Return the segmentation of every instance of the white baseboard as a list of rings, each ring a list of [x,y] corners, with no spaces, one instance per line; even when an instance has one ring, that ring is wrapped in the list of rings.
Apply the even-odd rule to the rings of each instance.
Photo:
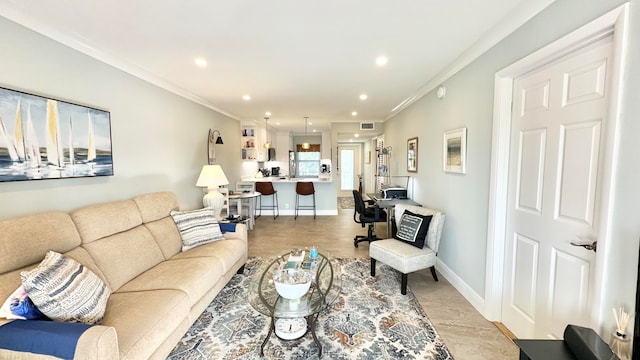
[[[484,317],[486,318],[484,313],[485,309],[485,300],[467,284],[455,273],[449,268],[438,258],[436,264],[436,269],[440,274],[446,278],[449,283],[468,301],[469,301],[474,308]]]

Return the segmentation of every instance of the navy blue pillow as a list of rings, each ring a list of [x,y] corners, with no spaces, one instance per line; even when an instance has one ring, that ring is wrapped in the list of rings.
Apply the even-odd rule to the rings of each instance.
[[[412,211],[405,210],[401,216],[401,220],[394,238],[421,249],[424,247],[432,215],[425,216],[411,212]]]
[[[28,320],[49,320],[33,303],[31,299],[28,296],[21,300],[17,298],[15,298],[10,305],[10,309],[13,314],[24,317]]]

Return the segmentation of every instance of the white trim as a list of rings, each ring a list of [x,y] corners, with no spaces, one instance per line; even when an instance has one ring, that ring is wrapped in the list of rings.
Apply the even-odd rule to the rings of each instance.
[[[606,255],[610,247],[610,220],[615,178],[615,158],[618,146],[618,139],[615,130],[620,120],[619,109],[621,82],[624,66],[625,43],[627,42],[628,2],[564,37],[497,72],[495,76],[495,90],[490,188],[485,293],[485,308],[482,313],[488,320],[501,321],[504,259],[507,202],[506,185],[508,181],[508,172],[512,90],[514,78],[534,69],[542,64],[561,57],[598,40],[614,35],[614,55],[610,101],[610,118],[607,131],[608,150],[604,157],[602,185],[609,189],[602,193],[600,216],[601,222],[599,238],[604,241],[603,247],[597,248],[592,318],[594,325],[598,325],[606,315],[602,307],[605,294],[603,285],[605,279]]]
[[[437,271],[464,297],[478,312],[482,314],[485,307],[485,300],[466,283],[454,272],[448,267],[439,259],[437,257],[435,266]]]
[[[537,1],[527,1],[509,13],[496,25],[486,33],[472,46],[466,50],[457,58],[434,77],[421,87],[412,95],[405,99],[395,107],[385,116],[385,120],[390,119],[430,92],[443,84],[444,82],[457,73],[516,30],[556,0],[541,0]]]

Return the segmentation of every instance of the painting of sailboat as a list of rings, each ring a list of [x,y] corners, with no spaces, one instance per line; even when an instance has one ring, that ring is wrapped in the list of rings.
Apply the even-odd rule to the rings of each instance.
[[[107,111],[4,88],[0,88],[0,182],[11,181],[102,176],[113,176],[113,164],[111,142],[110,113]]]

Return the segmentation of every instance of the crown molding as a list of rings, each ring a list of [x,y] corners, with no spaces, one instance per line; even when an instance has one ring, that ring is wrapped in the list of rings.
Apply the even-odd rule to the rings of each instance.
[[[151,84],[194,102],[230,118],[239,121],[240,119],[237,115],[231,114],[216,107],[208,101],[184,89],[157,76],[145,69],[121,58],[114,56],[96,48],[80,40],[74,36],[70,36],[34,19],[24,15],[10,7],[0,5],[0,15],[10,20],[77,51],[129,74]]]
[[[420,88],[415,93],[404,100],[390,111],[385,117],[385,121],[392,118],[411,105],[435,89],[501,41],[551,4],[557,0],[538,0],[536,1],[525,1],[519,6],[506,15],[502,20],[488,31],[472,46],[466,50],[456,59]]]

